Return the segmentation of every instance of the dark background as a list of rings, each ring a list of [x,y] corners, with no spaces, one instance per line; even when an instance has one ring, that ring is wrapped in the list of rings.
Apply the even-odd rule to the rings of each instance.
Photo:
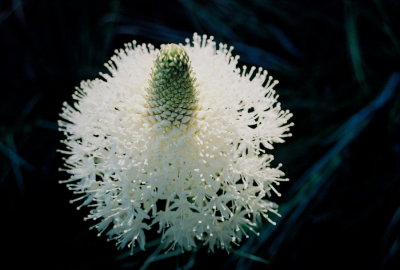
[[[138,269],[150,255],[152,250],[127,256],[126,250],[118,251],[112,243],[88,229],[92,224],[83,220],[85,210],[78,211],[68,201],[74,197],[58,180],[68,177],[57,170],[63,164],[59,153],[61,136],[56,128],[63,101],[70,101],[74,88],[81,80],[95,78],[114,51],[133,39],[158,46],[162,43],[182,42],[194,32],[216,36],[216,40],[235,46],[234,53],[240,55],[241,64],[263,66],[281,83],[276,87],[283,107],[294,112],[293,137],[275,148],[276,164],[281,163],[291,181],[280,186],[283,197],[271,199],[280,203],[282,216],[275,227],[265,222],[260,237],[252,237],[233,253],[221,251],[209,255],[203,248],[195,254],[180,255],[150,263],[150,269],[271,269],[335,268],[378,269],[400,269],[400,77],[399,73],[400,53],[400,1],[368,0],[363,1],[347,0],[322,1],[318,0],[180,1],[104,1],[0,0],[0,239],[0,268],[53,269]]]

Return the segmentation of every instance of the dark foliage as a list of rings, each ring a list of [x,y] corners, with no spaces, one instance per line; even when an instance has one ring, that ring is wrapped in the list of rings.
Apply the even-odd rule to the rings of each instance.
[[[280,82],[277,88],[283,106],[294,113],[293,137],[275,148],[276,161],[284,164],[284,169],[291,181],[280,186],[283,196],[274,200],[280,203],[282,216],[275,227],[266,223],[259,237],[252,237],[234,253],[217,252],[211,255],[201,248],[197,253],[174,256],[148,264],[150,269],[291,269],[315,268],[400,269],[400,41],[400,1],[391,0],[347,0],[329,1],[307,0],[259,0],[239,1],[221,0],[199,1],[155,1],[99,0],[95,1],[5,0],[0,2],[0,86],[1,92],[0,121],[0,182],[1,238],[0,269],[17,269],[22,266],[43,269],[139,269],[151,254],[151,250],[130,256],[88,229],[90,223],[83,221],[84,211],[77,211],[68,201],[74,197],[57,181],[68,177],[58,171],[62,161],[57,151],[62,137],[56,123],[63,101],[70,101],[74,88],[81,80],[95,78],[115,49],[132,40],[158,45],[170,42],[182,42],[194,32],[216,36],[216,40],[233,45],[243,64],[261,66],[268,69]]]

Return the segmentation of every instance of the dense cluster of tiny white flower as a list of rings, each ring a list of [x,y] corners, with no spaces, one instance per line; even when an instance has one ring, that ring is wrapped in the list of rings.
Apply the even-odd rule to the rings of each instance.
[[[65,170],[72,176],[64,182],[75,193],[81,195],[75,201],[81,201],[80,207],[87,206],[91,209],[87,218],[98,221],[96,227],[100,233],[104,232],[121,247],[138,245],[144,250],[146,231],[154,227],[158,229],[165,247],[191,250],[200,244],[208,246],[212,252],[216,248],[229,249],[232,243],[238,244],[250,231],[254,231],[262,216],[273,223],[269,217],[270,213],[277,214],[277,204],[267,200],[272,191],[279,195],[274,186],[285,180],[283,172],[278,168],[271,167],[272,155],[265,151],[272,149],[272,144],[282,142],[284,137],[290,136],[289,132],[291,113],[280,108],[274,88],[277,82],[262,69],[238,69],[238,57],[231,56],[232,48],[222,44],[217,45],[211,37],[194,35],[192,40],[187,39],[185,44],[163,46],[161,52],[150,45],[127,44],[124,49],[118,51],[107,64],[109,74],[100,74],[102,78],[83,82],[74,94],[76,102],[72,105],[64,104],[59,125],[66,138],[63,142],[66,146]],[[172,52],[188,66],[182,69],[186,79],[182,79],[182,83],[188,83],[184,97],[177,101],[189,100],[189,108],[183,108],[170,120],[174,102],[168,103],[169,109],[158,111],[160,98],[168,99],[161,102],[163,107],[169,99],[176,100],[168,94],[153,88],[162,87],[173,88],[169,83],[157,84],[157,80],[169,82],[160,70],[165,54]]]

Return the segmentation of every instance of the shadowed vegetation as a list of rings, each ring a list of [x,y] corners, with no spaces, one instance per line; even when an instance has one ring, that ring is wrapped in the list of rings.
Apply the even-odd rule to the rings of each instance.
[[[0,77],[2,96],[0,110],[0,208],[3,214],[1,223],[4,238],[1,242],[6,249],[1,264],[10,263],[15,268],[23,265],[61,269],[160,269],[271,269],[318,268],[352,266],[358,269],[395,269],[400,267],[400,44],[399,1],[370,0],[366,1],[344,0],[339,1],[295,0],[269,1],[254,0],[244,1],[217,0],[203,1],[90,1],[10,0],[0,2]],[[141,43],[152,43],[157,46],[162,43],[182,42],[194,32],[211,35],[217,40],[234,46],[242,65],[264,67],[281,83],[276,87],[283,107],[293,111],[295,125],[291,132],[295,135],[274,149],[275,165],[281,163],[291,181],[283,183],[279,190],[283,197],[272,199],[279,202],[282,218],[276,218],[277,227],[266,223],[261,225],[259,238],[253,235],[241,246],[229,254],[221,251],[211,254],[202,249],[186,254],[160,252],[157,242],[150,242],[148,250],[128,257],[129,251],[115,249],[114,245],[87,228],[92,224],[83,221],[84,210],[78,211],[68,201],[74,197],[58,181],[68,176],[58,171],[63,159],[56,151],[60,146],[61,135],[57,130],[57,120],[63,101],[70,102],[72,93],[81,80],[92,79],[105,70],[103,64],[125,43],[134,39]]]

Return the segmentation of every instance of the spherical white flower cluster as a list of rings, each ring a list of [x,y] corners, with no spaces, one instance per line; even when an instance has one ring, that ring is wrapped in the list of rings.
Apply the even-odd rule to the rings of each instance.
[[[270,167],[273,156],[264,151],[272,149],[272,144],[283,142],[283,138],[289,136],[291,112],[281,110],[273,87],[278,83],[261,68],[237,68],[238,58],[231,55],[232,48],[222,44],[217,45],[211,37],[194,34],[193,39],[179,45],[165,45],[159,50],[150,45],[127,44],[124,49],[118,51],[106,65],[110,74],[100,74],[101,78],[90,81],[84,81],[74,94],[76,102],[72,105],[64,104],[59,125],[66,138],[63,142],[66,146],[65,170],[72,176],[65,182],[70,190],[81,195],[75,201],[81,201],[80,207],[87,206],[91,209],[87,218],[99,222],[95,226],[100,233],[104,232],[121,247],[138,245],[144,250],[146,230],[157,228],[165,248],[179,247],[185,250],[191,250],[200,244],[207,245],[212,252],[216,248],[229,249],[232,243],[238,244],[250,231],[254,231],[262,216],[271,222],[269,212],[277,214],[277,205],[265,198],[271,196],[271,190],[279,195],[274,186],[285,179],[279,168]]]

